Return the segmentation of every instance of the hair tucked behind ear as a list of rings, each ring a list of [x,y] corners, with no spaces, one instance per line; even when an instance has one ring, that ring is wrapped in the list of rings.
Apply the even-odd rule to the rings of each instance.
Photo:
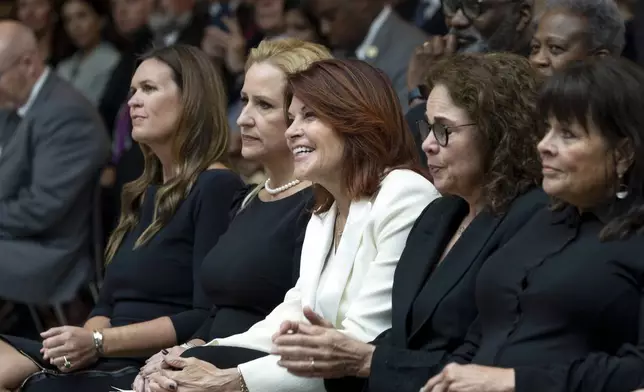
[[[155,59],[169,66],[180,92],[182,111],[177,129],[173,137],[172,153],[173,159],[176,164],[174,177],[163,183],[162,168],[160,161],[148,146],[141,145],[145,161],[143,174],[136,180],[125,185],[122,195],[121,214],[118,225],[110,237],[106,250],[106,259],[108,263],[113,259],[126,234],[136,227],[140,218],[140,209],[146,193],[153,184],[159,186],[155,196],[153,221],[136,240],[134,248],[144,245],[170,221],[180,204],[189,194],[199,175],[215,162],[225,162],[229,131],[225,108],[226,97],[223,83],[218,72],[206,55],[197,48],[183,45],[169,47],[153,50],[142,57],[142,61]]]

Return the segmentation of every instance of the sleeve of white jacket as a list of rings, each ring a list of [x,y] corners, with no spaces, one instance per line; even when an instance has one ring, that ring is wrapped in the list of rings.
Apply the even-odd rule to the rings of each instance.
[[[432,184],[417,174],[406,171],[398,171],[391,174],[384,181],[373,207],[375,238],[377,242],[378,253],[370,266],[359,294],[350,306],[345,317],[340,324],[340,330],[357,339],[367,342],[372,340],[382,332],[391,326],[391,292],[395,268],[405,246],[408,235],[415,221],[427,205],[440,195]],[[254,392],[325,392],[323,380],[299,377],[289,373],[277,364],[279,357],[274,355],[268,356],[239,365],[249,391]],[[266,336],[270,336],[278,329],[274,328]],[[301,319],[301,303],[298,312]]]

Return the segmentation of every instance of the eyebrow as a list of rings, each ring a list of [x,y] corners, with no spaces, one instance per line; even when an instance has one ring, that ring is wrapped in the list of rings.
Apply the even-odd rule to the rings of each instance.
[[[254,98],[257,99],[265,100],[271,102],[275,100],[264,95],[255,95]]]
[[[434,116],[434,123],[438,121],[439,122],[444,125],[443,123],[454,124],[454,123],[455,122],[450,119],[443,116]]]

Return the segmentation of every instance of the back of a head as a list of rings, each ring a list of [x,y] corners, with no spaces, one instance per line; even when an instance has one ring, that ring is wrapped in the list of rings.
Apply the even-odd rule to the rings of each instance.
[[[194,46],[179,44],[153,49],[142,56],[142,61],[149,59],[155,59],[167,65],[172,71],[174,80],[181,92],[182,113],[175,145],[183,159],[194,159],[198,157],[200,161],[200,166],[207,166],[215,161],[223,159],[226,151],[229,132],[226,110],[227,99],[224,84],[220,74],[206,54]]]
[[[316,62],[306,70],[289,76],[287,90],[289,94],[296,97],[319,118],[342,136],[345,142],[343,167],[353,166],[355,173],[345,172],[349,192],[355,191],[353,175],[373,179],[371,186],[378,187],[378,180],[386,170],[399,167],[416,168],[418,157],[411,134],[408,129],[397,95],[388,77],[380,70],[362,61],[330,59]],[[376,190],[368,188],[360,190],[363,195]]]
[[[454,103],[465,110],[477,126],[479,132],[484,155],[485,175],[484,183],[489,186],[486,190],[489,205],[493,209],[501,210],[516,196],[537,183],[540,177],[541,169],[536,147],[543,133],[540,118],[536,109],[539,89],[543,80],[525,57],[509,53],[489,53],[485,54],[458,54],[445,59],[433,66],[425,81],[430,90],[439,85],[446,87]]]
[[[625,24],[619,8],[614,0],[547,0],[546,3],[545,11],[556,10],[561,10],[581,17],[586,20],[588,28],[587,35],[588,42],[592,51],[604,49],[614,56],[619,56],[623,51],[625,44]]]
[[[282,39],[268,40],[263,41],[255,48],[251,49],[246,64],[246,71],[254,64],[265,62],[272,64],[278,68],[287,75],[304,70],[314,62],[332,58],[330,51],[324,46],[291,38],[286,38]]]

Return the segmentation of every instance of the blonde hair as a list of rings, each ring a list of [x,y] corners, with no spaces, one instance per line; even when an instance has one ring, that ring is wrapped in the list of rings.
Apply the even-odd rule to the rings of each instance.
[[[259,63],[268,63],[280,69],[286,75],[290,75],[308,69],[310,65],[317,61],[328,59],[333,57],[328,49],[322,45],[291,38],[282,38],[284,39],[266,40],[262,41],[256,48],[251,49],[245,65],[246,73],[252,65]],[[260,184],[251,191],[245,198],[242,203],[239,211],[243,210],[264,187],[264,184]]]

